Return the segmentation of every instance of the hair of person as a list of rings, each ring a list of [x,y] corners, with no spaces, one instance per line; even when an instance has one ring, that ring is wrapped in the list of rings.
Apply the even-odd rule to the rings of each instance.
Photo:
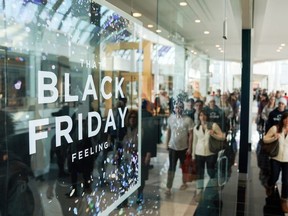
[[[278,133],[282,132],[282,130],[284,126],[284,121],[283,123],[284,119],[288,118],[288,112],[287,111],[283,113],[281,117],[281,121],[280,119],[277,130]]]
[[[186,102],[195,103],[195,100],[192,98],[188,98],[186,101]]]
[[[176,100],[174,104],[174,106],[178,106],[179,108],[184,109],[184,105],[183,101],[180,100]]]
[[[202,100],[198,99],[194,102],[196,103],[194,104],[199,103],[202,105],[204,105],[204,102]]]
[[[127,124],[125,125],[129,126],[129,120],[132,115],[135,115],[136,117],[136,125],[138,125],[138,111],[136,110],[131,110],[128,112],[127,119]]]
[[[204,110],[201,110],[198,115],[198,119],[200,119],[200,115],[201,113],[205,115],[206,117],[206,121],[208,122],[209,121],[209,117],[208,113]],[[198,124],[196,127],[197,130],[199,130],[201,124],[200,120]]]

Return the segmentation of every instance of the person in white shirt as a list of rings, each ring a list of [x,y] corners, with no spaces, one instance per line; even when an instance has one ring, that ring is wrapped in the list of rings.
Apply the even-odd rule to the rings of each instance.
[[[193,132],[193,144],[192,157],[194,161],[195,159],[196,165],[196,172],[197,176],[196,191],[195,202],[199,202],[203,194],[204,184],[204,179],[205,167],[207,167],[207,172],[210,178],[210,179],[214,179],[216,174],[216,170],[215,166],[217,161],[217,153],[212,153],[209,149],[209,138],[211,135],[220,140],[225,138],[225,134],[221,130],[219,126],[215,123],[209,122],[209,116],[204,109],[199,114],[200,123],[194,127]],[[208,126],[211,125],[211,129],[210,126]]]
[[[271,175],[268,181],[268,185],[265,185],[266,189],[266,195],[270,197],[273,193],[281,171],[282,173],[282,177],[281,200],[281,205],[283,213],[288,213],[288,135],[287,137],[288,131],[288,112],[282,113],[281,119],[278,124],[271,127],[263,139],[264,143],[271,143],[278,139],[279,143],[279,150],[278,154],[270,159],[271,169]]]
[[[168,117],[167,134],[166,145],[169,152],[169,167],[167,179],[167,188],[166,195],[171,195],[171,190],[173,183],[174,178],[178,159],[180,160],[181,167],[184,162],[186,154],[191,154],[192,142],[192,133],[194,125],[192,119],[187,116],[183,116],[184,107],[184,103],[181,101],[176,101],[174,108],[175,114],[171,114],[169,118]],[[180,188],[182,190],[186,189],[187,185],[183,177],[183,183]]]

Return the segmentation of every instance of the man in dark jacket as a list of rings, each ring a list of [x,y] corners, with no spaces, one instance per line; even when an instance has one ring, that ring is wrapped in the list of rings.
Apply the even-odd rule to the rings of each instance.
[[[288,111],[286,108],[287,104],[287,100],[283,97],[282,96],[279,100],[278,105],[279,106],[272,111],[271,111],[268,117],[268,119],[266,123],[265,132],[265,133],[273,126],[278,124],[281,118],[283,113]]]

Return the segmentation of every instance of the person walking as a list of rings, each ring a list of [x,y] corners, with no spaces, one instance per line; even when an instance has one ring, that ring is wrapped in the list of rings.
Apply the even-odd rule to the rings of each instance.
[[[207,172],[211,180],[215,179],[216,171],[215,167],[217,160],[217,153],[212,153],[209,149],[209,136],[213,136],[217,139],[221,140],[225,139],[225,134],[221,130],[217,123],[209,122],[209,114],[205,110],[201,110],[199,114],[200,123],[194,127],[193,132],[193,150],[192,157],[194,161],[195,159],[196,165],[196,170],[197,178],[196,189],[195,202],[199,202],[202,197],[204,188],[204,179],[205,167],[207,168]],[[210,129],[210,125],[213,124]]]
[[[268,178],[268,183],[265,187],[267,196],[271,196],[274,192],[276,183],[279,177],[281,170],[282,172],[282,177],[281,200],[281,205],[283,212],[288,213],[288,136],[287,138],[288,130],[288,113],[286,112],[282,114],[281,119],[278,124],[271,127],[263,139],[264,143],[271,143],[278,139],[279,143],[279,153],[274,157],[270,158],[271,170],[271,175],[269,179]]]
[[[274,110],[277,106],[275,96],[271,96],[269,99],[269,101],[264,107],[261,113],[261,118],[262,118],[264,122],[264,126],[265,126],[269,116],[270,112]],[[265,131],[265,127],[264,130],[262,131]]]
[[[167,134],[166,145],[169,152],[169,166],[167,180],[167,188],[166,195],[171,195],[171,189],[173,184],[178,158],[180,161],[180,165],[182,166],[185,160],[186,154],[191,154],[193,129],[194,124],[191,118],[183,115],[184,107],[184,103],[181,101],[177,101],[174,106],[175,113],[171,114],[169,118],[168,117]],[[182,177],[183,183],[179,189],[184,190],[188,187],[183,176]]]
[[[268,120],[266,121],[265,132],[267,133],[270,128],[275,125],[277,125],[280,120],[283,113],[287,112],[286,108],[287,104],[287,100],[283,97],[280,97],[278,104],[276,101],[277,107],[278,108],[276,108],[270,112],[268,116]]]

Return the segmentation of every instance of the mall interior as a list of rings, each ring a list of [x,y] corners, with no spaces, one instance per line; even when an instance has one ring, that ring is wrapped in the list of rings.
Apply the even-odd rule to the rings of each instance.
[[[287,102],[288,82],[288,32],[286,28],[288,1],[283,0],[82,0],[0,0],[0,216],[97,215],[126,215],[205,216],[209,215],[238,216],[288,216],[288,200],[285,196],[281,172],[271,194],[267,192],[269,176],[272,172],[269,161],[273,161],[272,156],[263,153],[260,145],[270,117],[268,112],[266,119],[262,116],[269,99],[276,101],[270,111]],[[200,126],[208,137],[210,132],[223,135],[226,146],[223,150],[213,152],[206,144],[204,156],[199,155],[197,135]],[[212,166],[207,164],[201,167],[199,160],[203,158],[213,158]],[[210,120],[214,118],[211,129],[205,128],[208,114]],[[287,211],[282,207],[287,200]]]

